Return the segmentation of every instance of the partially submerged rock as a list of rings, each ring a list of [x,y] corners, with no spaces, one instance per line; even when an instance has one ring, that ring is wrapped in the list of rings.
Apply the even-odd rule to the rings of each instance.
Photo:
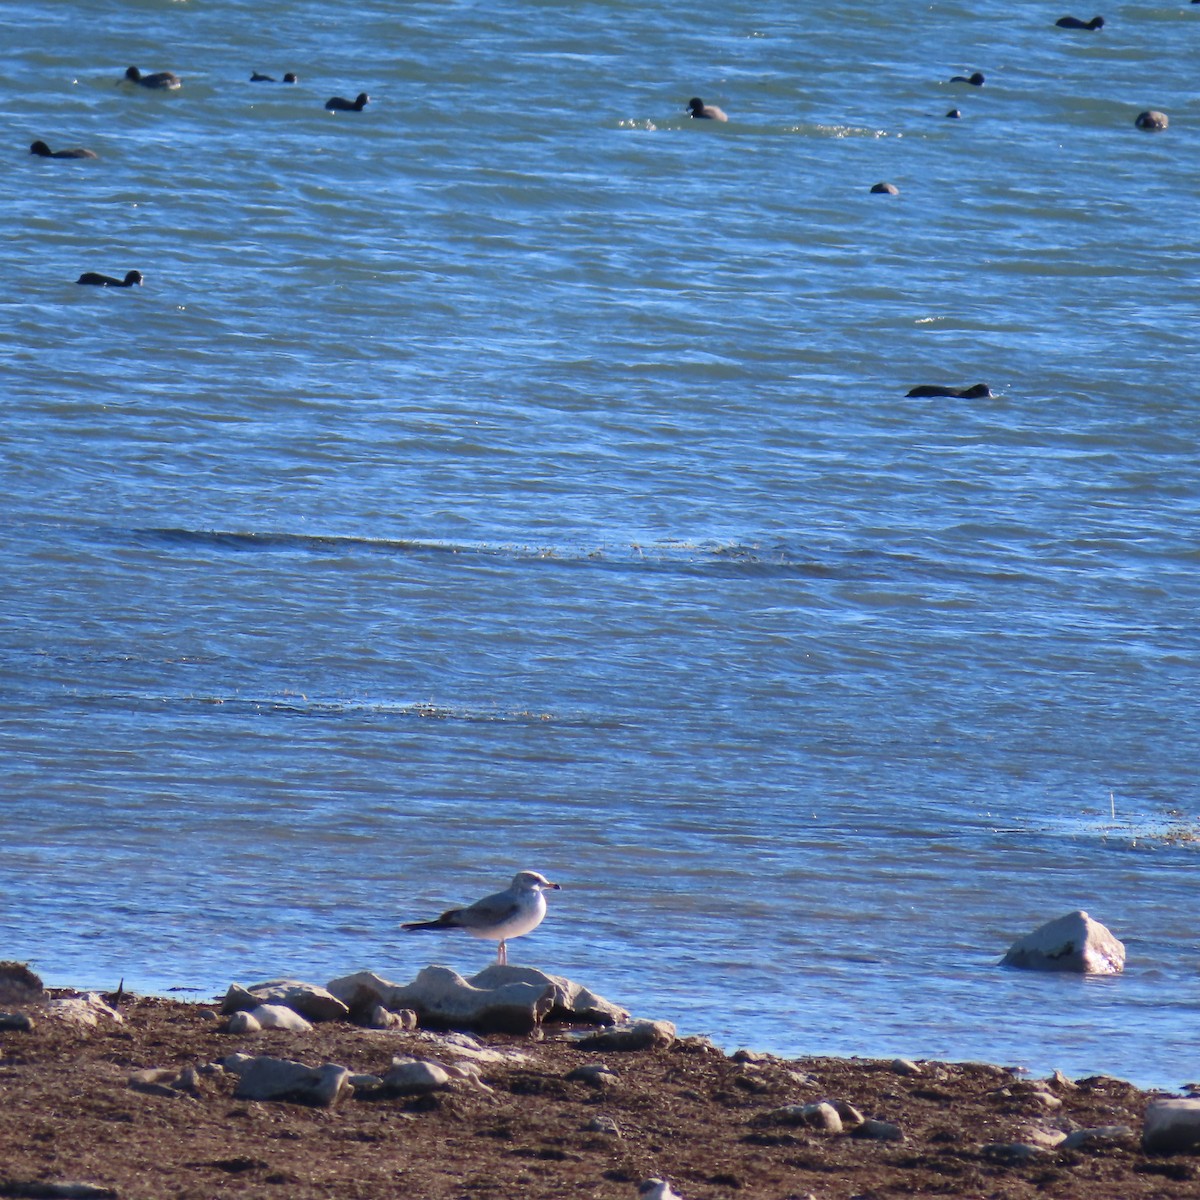
[[[1089,974],[1118,974],[1124,969],[1125,946],[1106,928],[1083,911],[1076,911],[1046,923],[1013,943],[1000,965],[1034,970],[1071,972]]]
[[[398,985],[366,970],[330,981],[328,991],[365,1023],[377,1020],[377,1006],[392,1012],[413,1010],[420,1025],[456,1029],[526,1033],[550,1019],[610,1025],[629,1016],[625,1010],[569,980],[530,968],[494,964],[469,979],[444,966],[425,967],[411,984]]]

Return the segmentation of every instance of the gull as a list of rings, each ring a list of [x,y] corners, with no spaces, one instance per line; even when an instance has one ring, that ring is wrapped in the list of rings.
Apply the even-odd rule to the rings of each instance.
[[[433,921],[403,923],[400,927],[407,931],[462,929],[475,938],[498,941],[497,963],[507,965],[506,941],[530,932],[540,924],[546,914],[547,908],[544,890],[560,890],[560,885],[549,881],[541,874],[531,871],[521,871],[515,875],[509,888],[481,899],[467,907],[449,910]]]
[[[643,1200],[682,1200],[678,1193],[674,1191],[668,1181],[655,1177],[643,1181],[638,1188],[638,1196]]]

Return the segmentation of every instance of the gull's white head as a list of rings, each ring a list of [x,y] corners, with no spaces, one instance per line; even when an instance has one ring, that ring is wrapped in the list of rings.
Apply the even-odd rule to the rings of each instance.
[[[561,890],[560,885],[549,881],[539,873],[531,871],[521,871],[513,878],[512,887],[519,890],[530,890],[539,892],[547,890]]]

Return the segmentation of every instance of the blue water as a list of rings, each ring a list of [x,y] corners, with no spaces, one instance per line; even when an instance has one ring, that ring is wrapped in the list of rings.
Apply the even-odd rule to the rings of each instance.
[[[1195,395],[1200,6],[1119,4],[1098,34],[1061,32],[1041,7],[831,4],[792,17],[736,2],[698,19],[680,5],[278,3],[78,0],[51,7],[15,1],[0,16],[10,272],[0,308],[4,420],[0,425],[0,711],[6,779],[0,841],[0,956],[28,960],[52,983],[211,993],[284,973],[321,981],[363,966],[403,982],[433,958],[469,972],[488,961],[487,944],[401,935],[398,924],[477,897],[528,867],[563,883],[544,925],[510,952],[687,1031],[780,1052],[984,1059],[1175,1087],[1198,1072],[1196,929],[1200,479]],[[1081,906],[1127,942],[1126,974],[1092,981],[1002,971],[994,965],[1015,936]],[[182,75],[179,92],[153,95],[118,83],[128,65]],[[79,272],[138,268],[146,285],[118,291],[76,287]],[[993,399],[906,399],[910,386],[983,382]],[[26,153],[32,140],[95,149],[97,161],[47,161]],[[695,94],[729,112],[728,124],[690,121],[683,106]],[[326,98],[370,93],[364,113],[325,113]],[[251,70],[299,73],[299,85],[248,83]],[[1146,107],[1170,114],[1163,134],[1133,128]],[[946,82],[980,69],[984,88]]]

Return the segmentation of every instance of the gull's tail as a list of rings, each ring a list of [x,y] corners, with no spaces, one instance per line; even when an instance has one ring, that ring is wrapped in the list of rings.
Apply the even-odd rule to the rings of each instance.
[[[449,910],[433,921],[403,923],[400,928],[406,931],[437,930],[457,927],[457,920],[458,910]]]

